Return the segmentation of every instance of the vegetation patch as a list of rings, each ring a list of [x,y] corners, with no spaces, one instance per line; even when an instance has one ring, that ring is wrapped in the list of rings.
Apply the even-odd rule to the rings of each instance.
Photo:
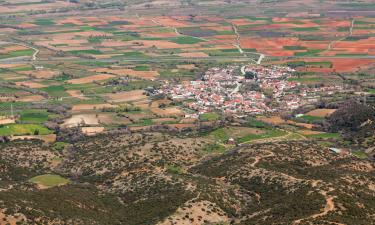
[[[320,133],[318,134],[314,134],[308,135],[306,136],[310,138],[323,139],[336,138],[340,138],[340,134],[338,133]]]
[[[62,177],[58,175],[48,174],[44,174],[46,175],[42,175],[31,178],[29,181],[33,183],[47,187],[51,187],[64,185],[69,183],[69,180]]]
[[[220,115],[214,112],[210,112],[212,113],[205,113],[201,115],[200,114],[200,119],[203,121],[215,121],[219,119],[220,117]]]
[[[51,134],[54,132],[41,125],[33,124],[11,124],[9,125],[4,125],[0,126],[0,136],[23,135],[44,135]]]
[[[286,134],[286,132],[281,130],[275,129],[271,129],[273,130],[264,130],[266,131],[262,134],[249,134],[243,137],[239,138],[236,139],[238,143],[250,142],[251,141],[260,139],[273,138],[282,136]]]
[[[226,148],[222,145],[218,143],[211,143],[213,144],[208,144],[203,147],[203,152],[208,153],[224,153],[226,150]]]
[[[180,36],[182,37],[178,37],[171,39],[171,41],[176,43],[179,44],[195,44],[200,42],[204,42],[204,40],[198,38],[187,36]]]
[[[20,117],[19,121],[29,123],[42,123],[47,121],[49,117],[49,113],[45,110],[25,110],[20,113]]]

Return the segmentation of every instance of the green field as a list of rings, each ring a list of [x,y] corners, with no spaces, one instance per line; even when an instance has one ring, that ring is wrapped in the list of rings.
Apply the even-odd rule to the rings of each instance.
[[[44,174],[46,175],[42,175],[34,177],[29,180],[30,182],[48,187],[52,187],[57,186],[64,185],[69,183],[69,180],[62,177],[58,175],[48,174]]]
[[[339,138],[340,136],[340,134],[336,133],[319,133],[321,134],[317,134],[307,135],[307,137],[311,138],[322,139],[335,138]]]
[[[351,154],[360,159],[367,159],[368,157],[368,156],[365,152],[361,151],[352,151]]]
[[[21,112],[20,115],[19,121],[29,123],[42,123],[47,121],[49,117],[49,113],[45,110],[25,110]]]
[[[0,54],[0,59],[10,58],[24,56],[31,56],[34,52],[34,50],[30,49],[26,49],[28,50],[21,50],[10,52],[6,54]]]
[[[303,120],[304,122],[313,123],[320,122],[324,119],[321,117],[319,117],[307,115],[303,115],[303,116],[297,118],[297,120]]]
[[[203,152],[208,153],[224,153],[226,150],[224,146],[220,144],[216,143],[212,143],[214,144],[208,144],[203,147]]]
[[[126,52],[122,54],[123,56],[133,58],[147,58],[147,55],[143,54],[145,53],[139,52]]]
[[[33,22],[33,23],[40,26],[50,26],[55,24],[53,20],[51,19],[38,19]]]
[[[203,40],[198,38],[187,36],[180,36],[182,37],[177,37],[172,39],[171,41],[176,43],[179,44],[195,44],[200,42],[204,42]]]
[[[320,29],[317,27],[308,27],[304,28],[293,28],[294,31],[317,31]]]
[[[295,52],[295,54],[293,55],[298,56],[302,56],[315,55],[323,51],[324,50],[318,49],[310,49],[304,52]]]
[[[41,90],[47,92],[48,94],[49,95],[53,97],[65,97],[69,96],[68,93],[65,92],[65,90],[64,86],[49,86],[47,87],[41,88]]]
[[[67,53],[75,54],[73,55],[88,54],[98,55],[102,54],[102,52],[98,50],[92,49],[88,49],[90,50],[80,50],[70,51]]]
[[[31,135],[36,134],[43,135],[52,134],[53,132],[45,127],[35,124],[11,124],[9,125],[4,125],[0,126],[0,136],[7,136],[16,135],[14,136],[21,135]]]
[[[271,130],[265,130],[265,133],[261,134],[249,134],[243,137],[239,138],[236,139],[238,143],[242,143],[247,142],[254,140],[270,138],[278,137],[282,136],[286,134],[287,133],[281,130],[273,129]]]
[[[219,119],[220,117],[217,113],[213,112],[209,113],[207,113],[200,115],[200,119],[204,121],[215,121]]]

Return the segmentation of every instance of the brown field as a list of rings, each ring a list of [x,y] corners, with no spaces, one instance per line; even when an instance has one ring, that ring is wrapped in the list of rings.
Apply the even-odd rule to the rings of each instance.
[[[106,94],[104,95],[109,101],[114,103],[125,102],[129,102],[143,100],[147,99],[147,96],[145,95],[143,90],[133,90],[135,91],[122,92],[111,94]]]
[[[23,86],[31,88],[41,88],[46,87],[45,85],[38,83],[30,81],[24,81],[22,82],[16,82],[16,85],[21,86]]]
[[[160,74],[156,71],[138,71],[130,69],[114,69],[102,68],[98,68],[100,69],[96,69],[93,71],[100,73],[112,74],[120,76],[126,76],[128,75],[134,77],[145,79],[149,79],[151,80],[156,78]]]
[[[307,115],[319,117],[325,117],[330,115],[336,111],[336,109],[316,109],[314,110],[313,110],[307,113]]]
[[[66,127],[67,128],[79,126],[80,124],[91,125],[99,125],[99,121],[98,117],[94,114],[81,114],[79,115],[74,115],[70,118],[66,119],[62,125],[62,127]]]
[[[182,116],[185,114],[179,108],[175,107],[172,107],[168,108],[152,108],[151,111],[159,116]]]
[[[193,123],[197,121],[198,121],[198,119],[190,118],[184,118],[180,120],[180,123],[183,124],[188,124]]]
[[[34,8],[29,6],[30,5],[19,5],[15,6],[0,6],[0,13],[14,13],[22,11],[29,11],[34,10]],[[73,6],[74,8],[74,4],[72,3],[61,1],[57,1],[59,2],[56,2],[41,4],[38,6],[38,10],[49,10],[58,8],[62,7],[66,7]]]
[[[181,129],[188,128],[192,128],[196,127],[196,124],[168,124],[167,126],[172,128]]]
[[[59,74],[58,73],[57,71],[45,70],[40,70],[36,71],[30,71],[20,72],[23,74],[28,75],[35,78],[40,79],[47,79],[55,77],[55,76]]]
[[[275,124],[273,125],[278,125],[286,123],[285,119],[284,121],[280,116],[274,116],[270,117],[260,117],[256,118],[266,123]]]
[[[307,68],[307,71],[318,72],[324,72],[328,73],[335,72],[353,72],[358,70],[367,68],[374,64],[374,60],[372,59],[361,59],[341,58],[336,58],[332,59],[328,59],[325,61],[329,61],[333,63],[333,68]],[[304,61],[308,62],[321,61],[321,59],[304,59]]]
[[[81,129],[84,134],[89,136],[96,135],[96,134],[104,132],[105,128],[103,127],[82,127]]]
[[[147,99],[143,99],[145,100],[135,101],[137,102],[132,102],[133,105],[140,108],[140,109],[147,110],[150,108],[149,104],[149,100]]]
[[[69,128],[74,127],[81,125],[85,125],[96,126],[100,124],[111,124],[115,121],[111,115],[102,113],[97,113],[99,114],[80,114],[74,115],[64,121],[64,122],[61,126],[65,128]]]
[[[155,19],[155,21],[156,21],[164,26],[169,27],[186,27],[190,25],[187,22],[183,21],[179,21],[175,19],[168,17],[162,17],[160,18],[161,17]]]
[[[12,46],[8,46],[1,48],[0,49],[0,53],[5,54],[9,53],[10,52],[23,50],[27,50],[29,48],[19,45],[10,45]]]
[[[296,122],[291,120],[288,120],[287,123],[295,126],[304,128],[308,129],[312,129],[314,126],[313,124],[301,123]]]
[[[56,141],[56,134],[50,134],[48,135],[31,135],[17,136],[13,136],[12,135],[11,140],[33,140],[31,139],[41,140],[47,143],[52,143]]]
[[[118,107],[117,105],[107,104],[109,103],[106,103],[102,104],[83,104],[75,105],[72,107],[72,111],[76,111],[91,110],[99,110],[105,108],[113,108]]]
[[[297,132],[303,135],[312,135],[324,133],[324,132],[315,131],[311,130],[301,130]]]
[[[116,77],[113,75],[106,74],[102,74],[100,75],[95,75],[81,78],[75,79],[74,79],[67,81],[68,83],[75,84],[82,84],[91,83],[95,81],[101,81]]]
[[[166,99],[160,99],[162,100],[157,100],[152,102],[151,107],[156,108],[160,106],[162,104],[168,105],[173,101]]]
[[[196,68],[197,67],[193,64],[187,64],[185,65],[177,65],[177,66],[178,69],[182,69],[191,70]]]
[[[42,96],[40,95],[32,95],[28,96],[24,96],[17,99],[17,101],[22,102],[32,102],[45,100],[46,99]]]
[[[27,66],[26,64],[2,64],[1,62],[0,67],[1,68],[13,68]]]
[[[65,91],[71,96],[79,99],[86,100],[90,98],[85,97],[80,90],[69,90]]]
[[[16,122],[17,121],[13,118],[0,117],[0,125],[11,124]]]

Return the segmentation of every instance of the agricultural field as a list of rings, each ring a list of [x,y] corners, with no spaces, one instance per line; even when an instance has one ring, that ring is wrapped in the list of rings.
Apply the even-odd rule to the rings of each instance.
[[[34,183],[40,186],[40,188],[48,188],[56,186],[64,185],[68,183],[69,181],[66,179],[61,177],[61,176],[50,174],[45,174],[47,175],[42,175],[34,177],[30,179],[30,182]]]
[[[374,165],[372,160],[375,156],[375,31],[374,4],[369,0],[339,1],[315,0],[302,1],[280,0],[168,0],[107,0],[0,0],[0,224],[187,224],[205,225],[210,224],[366,224],[374,218]]]

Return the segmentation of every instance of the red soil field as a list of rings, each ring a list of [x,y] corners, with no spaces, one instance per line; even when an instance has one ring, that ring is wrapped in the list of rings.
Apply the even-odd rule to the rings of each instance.
[[[307,68],[308,71],[319,72],[327,72],[325,73],[334,72],[353,72],[367,67],[375,63],[375,60],[371,59],[360,59],[340,58],[337,58],[333,59],[305,59],[303,60],[308,62],[321,61],[328,61],[332,62],[333,66],[333,68]]]

